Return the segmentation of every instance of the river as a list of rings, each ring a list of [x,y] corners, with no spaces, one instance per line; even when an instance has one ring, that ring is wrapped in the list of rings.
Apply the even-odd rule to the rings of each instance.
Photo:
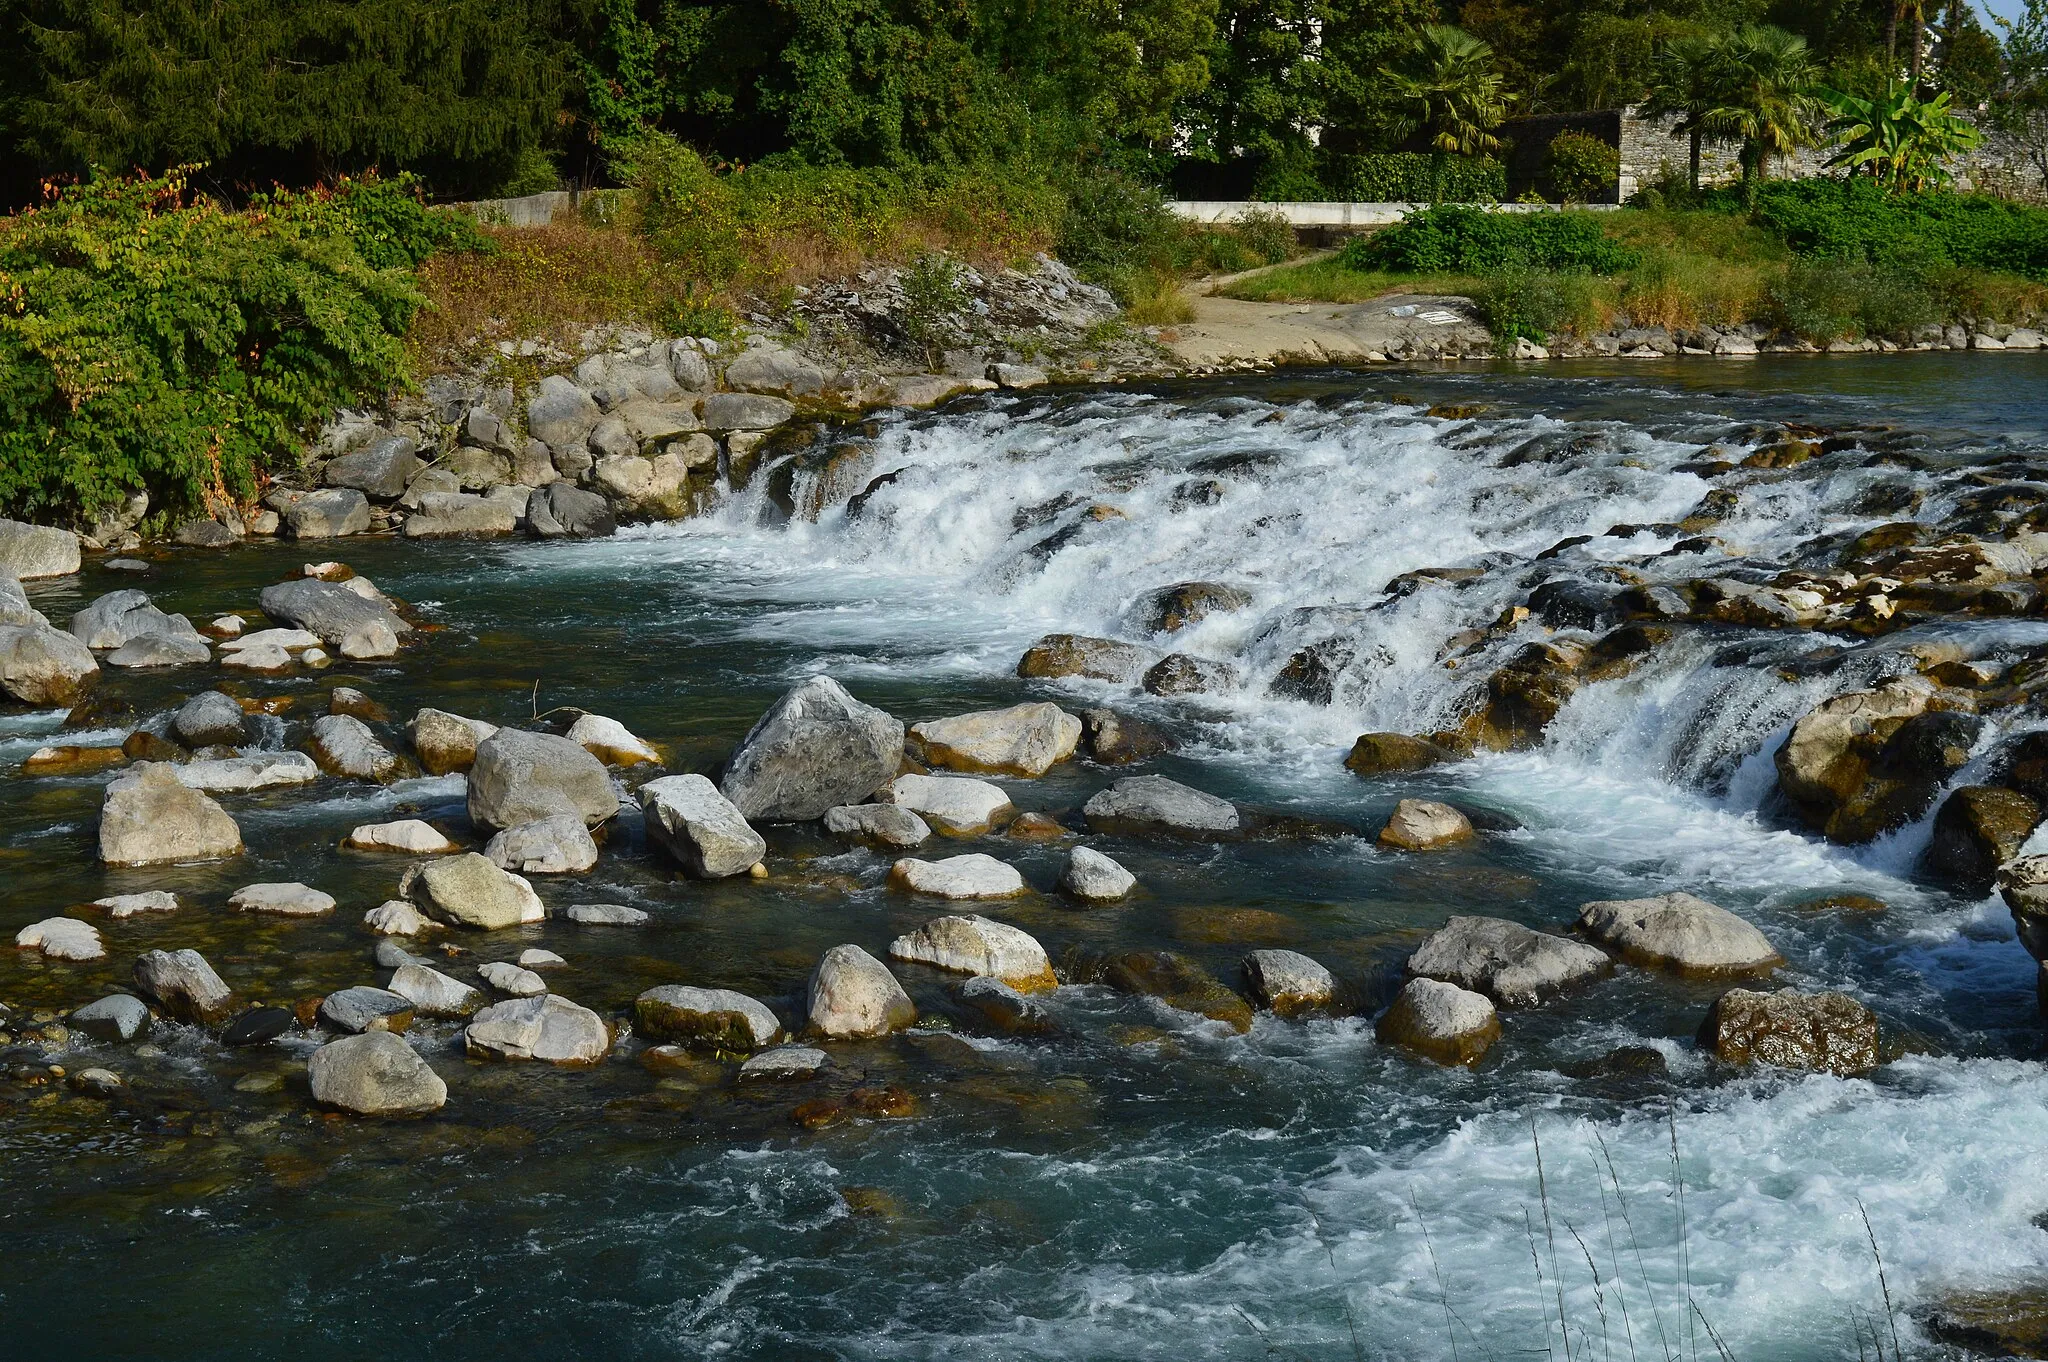
[[[1988,480],[2048,477],[2048,357],[2018,353],[1380,369],[995,396],[855,427],[835,484],[817,457],[760,473],[707,517],[580,544],[359,542],[162,553],[141,579],[97,567],[31,592],[58,623],[100,592],[134,585],[199,621],[236,609],[310,558],[340,556],[435,627],[398,660],[232,684],[291,704],[271,739],[292,746],[335,684],[357,685],[401,719],[423,704],[508,724],[565,704],[613,716],[663,748],[672,770],[710,769],[787,686],[820,670],[908,722],[1033,698],[1117,706],[1183,738],[1149,768],[1256,808],[1340,823],[1363,836],[1204,846],[1089,837],[1139,875],[1142,894],[1120,908],[1077,910],[1050,893],[1067,844],[964,841],[1016,864],[1039,893],[996,911],[1046,944],[1175,948],[1232,982],[1246,948],[1285,945],[1332,967],[1359,1015],[1229,1029],[1092,986],[1053,994],[1054,1039],[991,1039],[937,1025],[837,1053],[839,1069],[913,1092],[916,1116],[799,1130],[789,1092],[736,1091],[718,1063],[652,1073],[623,1049],[592,1071],[466,1063],[456,1023],[416,1023],[412,1033],[452,1090],[438,1117],[385,1123],[322,1115],[304,1091],[305,1036],[232,1052],[191,1028],[159,1028],[146,1051],[76,1042],[63,1064],[115,1068],[130,1084],[119,1103],[28,1087],[0,1095],[0,1293],[14,1356],[197,1359],[556,1356],[619,1359],[1262,1358],[1678,1357],[1847,1358],[1880,1327],[1922,1347],[1911,1309],[1950,1288],[2034,1279],[2047,1265],[2048,1074],[2030,960],[1997,898],[1959,899],[1917,874],[1927,820],[1851,849],[1797,831],[1775,802],[1771,752],[1814,703],[1895,671],[1904,643],[1965,636],[1979,655],[2012,657],[2048,641],[2039,619],[1964,620],[1864,642],[1793,633],[1685,631],[1624,677],[1582,688],[1536,748],[1368,782],[1341,765],[1360,731],[1430,732],[1534,625],[1443,665],[1447,645],[1527,599],[1533,568],[1658,581],[1798,560],[1803,546],[1901,517],[1943,524]],[[112,954],[93,965],[0,961],[0,1001],[62,1013],[120,985],[140,950],[197,946],[244,995],[282,1002],[382,979],[360,913],[393,894],[396,864],[336,848],[351,826],[404,812],[464,828],[460,776],[224,797],[250,847],[234,865],[109,872],[92,855],[102,776],[26,779],[17,769],[64,715],[0,712],[0,930],[115,892],[174,888],[180,912],[101,925]],[[1543,1007],[1504,1013],[1504,1041],[1475,1069],[1444,1070],[1375,1044],[1371,1022],[1419,939],[1456,912],[1562,927],[1583,901],[1692,890],[1757,923],[1787,959],[1781,984],[1843,990],[1879,1012],[1893,1059],[1866,1079],[1717,1069],[1691,1040],[1719,986],[1628,969]],[[638,931],[550,924],[469,939],[469,964],[543,944],[568,958],[550,987],[608,1015],[657,982],[741,988],[795,1019],[810,965],[839,941],[880,948],[940,911],[883,887],[889,860],[801,828],[771,829],[768,881],[684,882],[625,818],[592,875],[537,885],[547,903],[628,902],[655,915]],[[1048,631],[1134,637],[1133,604],[1160,585],[1227,581],[1251,598],[1174,636],[1171,647],[1239,667],[1241,686],[1170,700],[1096,682],[1020,682],[1017,657]],[[1401,796],[1450,797],[1506,829],[1428,858],[1377,852],[1370,838]],[[1842,453],[1728,482],[1683,469],[1710,443],[1747,450],[1784,423],[1859,433]],[[253,880],[305,880],[342,901],[329,920],[276,922],[227,913],[226,894]],[[1357,644],[1324,705],[1266,690],[1291,654],[1338,628]],[[1068,816],[1117,774],[1074,761],[1035,781],[1001,780],[1019,807]],[[101,690],[144,716],[216,681],[211,668],[109,677]],[[1741,489],[1707,548],[1675,529],[1717,485]],[[900,968],[922,1012],[947,1014],[943,977]],[[1851,892],[1884,900],[1883,914],[1815,910],[1813,900]],[[1401,594],[1387,584],[1423,568],[1481,569]],[[1600,1063],[1623,1046],[1660,1051],[1663,1073]],[[2025,709],[2001,715],[1999,734],[2048,725]],[[64,738],[119,743],[126,721]]]

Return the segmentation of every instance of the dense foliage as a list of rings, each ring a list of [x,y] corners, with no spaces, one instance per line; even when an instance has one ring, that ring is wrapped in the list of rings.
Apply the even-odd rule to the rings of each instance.
[[[332,410],[398,383],[405,372],[404,333],[424,300],[411,270],[434,251],[477,244],[473,222],[423,208],[409,184],[389,181],[345,182],[330,192],[262,196],[242,212],[190,195],[181,174],[158,178],[102,179],[56,193],[46,203],[0,224],[0,512],[49,518],[91,515],[140,490],[167,513],[248,499],[266,469],[296,453],[300,430]]]
[[[1333,198],[1362,202],[1428,202],[1435,193],[1449,203],[1492,203],[1506,198],[1507,184],[1505,168],[1492,157],[1455,158],[1446,164],[1424,153],[1397,152],[1331,157],[1328,164],[1328,192]]]
[[[1904,260],[1923,260],[1988,269],[2048,282],[2048,209],[1987,196],[1936,192],[1887,193],[1869,179],[1843,181],[1817,180],[1778,182],[1765,186],[1757,199],[1756,218],[1802,256],[1881,264]]]
[[[1610,193],[1617,183],[1620,166],[1620,152],[1602,140],[1582,133],[1567,131],[1552,139],[1545,152],[1545,175],[1561,199],[1567,202],[1588,203]]]
[[[1515,266],[1610,275],[1633,266],[1638,257],[1633,250],[1605,234],[1596,216],[1581,212],[1501,213],[1445,204],[1408,215],[1402,222],[1346,246],[1341,257],[1350,268],[1394,272],[1483,274]]]

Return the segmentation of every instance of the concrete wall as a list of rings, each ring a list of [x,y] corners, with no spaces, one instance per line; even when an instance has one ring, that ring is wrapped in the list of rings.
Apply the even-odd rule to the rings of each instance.
[[[623,200],[624,190],[593,190],[579,193],[568,191],[552,191],[514,198],[492,199],[452,205],[468,209],[484,224],[517,227],[547,226],[556,220],[578,212],[590,215],[601,221],[609,221]]]
[[[1426,208],[1428,204],[1405,202],[1271,202],[1228,200],[1224,201],[1171,201],[1167,207],[1178,217],[1197,223],[1227,225],[1247,210],[1278,214],[1298,229],[1359,230],[1396,223],[1411,212]],[[1556,206],[1545,204],[1506,203],[1473,205],[1492,212],[1519,213],[1557,211]]]

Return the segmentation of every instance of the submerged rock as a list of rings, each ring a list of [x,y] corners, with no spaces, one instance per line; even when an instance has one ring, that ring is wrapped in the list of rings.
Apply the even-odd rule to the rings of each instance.
[[[141,763],[109,784],[104,797],[99,834],[99,858],[108,865],[143,866],[217,860],[240,855],[243,849],[240,831],[233,819],[210,798],[181,784],[176,768],[158,763]]]
[[[1767,992],[1736,988],[1720,995],[1698,1032],[1700,1046],[1728,1064],[1762,1063],[1782,1068],[1828,1072],[1848,1077],[1870,1071],[1880,1063],[1877,1017],[1866,1007],[1838,991],[1807,995],[1791,989]]]
[[[947,837],[971,837],[985,833],[1014,815],[1015,808],[1006,792],[989,782],[964,777],[907,774],[898,776],[875,793],[876,801],[904,808],[919,816],[934,830]]]
[[[424,864],[407,874],[400,891],[433,916],[451,924],[492,930],[541,921],[546,917],[543,904],[525,879],[502,869],[478,853],[467,853]]]
[[[1242,819],[1235,805],[1159,775],[1124,778],[1088,799],[1082,811],[1091,829],[1102,834],[1167,835],[1202,838],[1235,834],[1242,829]]]
[[[1242,961],[1246,983],[1256,1002],[1283,1017],[1293,1017],[1329,1006],[1335,998],[1336,982],[1329,970],[1311,958],[1295,951],[1280,949],[1265,949],[1249,952]]]
[[[1618,952],[1631,963],[1704,975],[1764,972],[1784,962],[1762,933],[1738,915],[1682,891],[1646,899],[1585,903],[1576,924],[1581,931]]]
[[[1532,1006],[1550,994],[1608,971],[1612,963],[1603,952],[1578,942],[1540,932],[1503,919],[1455,915],[1411,956],[1406,966],[1411,975],[1433,978],[1485,993],[1507,1006]]]
[[[738,1075],[739,1082],[807,1079],[829,1066],[829,1058],[823,1050],[805,1046],[786,1045],[756,1054],[741,1065]]]
[[[1453,807],[1435,801],[1404,799],[1398,805],[1387,823],[1378,834],[1378,845],[1388,849],[1413,852],[1436,850],[1470,841],[1475,835],[1472,825],[1465,815]]]
[[[313,1098],[319,1103],[361,1115],[384,1116],[420,1115],[440,1109],[447,1100],[446,1084],[405,1040],[385,1030],[335,1040],[317,1050],[307,1063]]]
[[[854,1039],[876,1037],[910,1026],[916,1019],[916,1008],[887,967],[859,947],[850,944],[833,947],[824,954],[811,977],[807,992],[806,1013],[811,1032],[829,1039]]]
[[[599,849],[580,816],[573,814],[559,814],[498,832],[485,848],[485,856],[502,869],[522,874],[571,874],[585,872],[597,866]]]
[[[1345,762],[1346,768],[1364,777],[1416,772],[1454,760],[1456,754],[1428,740],[1394,733],[1366,733],[1357,739]]]
[[[1403,1047],[1443,1065],[1468,1065],[1477,1063],[1500,1037],[1500,1023],[1493,1003],[1484,996],[1449,983],[1419,977],[1410,980],[1375,1026],[1380,1043]]]
[[[318,1010],[318,1019],[329,1028],[350,1034],[376,1030],[403,1031],[410,1025],[414,1015],[413,1004],[406,998],[389,990],[365,986],[354,986],[328,994],[322,1001]]]
[[[935,861],[907,858],[896,861],[890,870],[889,883],[894,888],[949,899],[986,899],[1015,897],[1027,891],[1021,875],[1014,867],[985,854],[974,853]]]
[[[876,846],[894,849],[910,849],[920,845],[931,837],[932,829],[912,811],[890,804],[859,804],[838,806],[827,810],[823,819],[826,830],[835,836],[863,841]]]
[[[88,961],[104,958],[106,951],[98,931],[92,924],[73,918],[53,917],[30,924],[17,932],[15,942],[16,948],[37,951],[48,959],[68,961]]]
[[[1128,896],[1137,886],[1136,877],[1109,856],[1084,846],[1077,846],[1070,852],[1059,881],[1060,887],[1070,895],[1088,902],[1112,902]]]
[[[552,993],[515,999],[484,1008],[464,1031],[465,1050],[475,1058],[530,1059],[567,1066],[599,1063],[611,1049],[611,1033],[602,1018],[592,1011]]]
[[[1243,680],[1241,672],[1232,664],[1182,653],[1172,653],[1156,663],[1143,674],[1141,685],[1147,693],[1164,697],[1184,695],[1224,693],[1239,687]]]
[[[209,1025],[224,1019],[232,1008],[233,994],[202,955],[193,949],[172,951],[152,950],[138,958],[131,975],[139,993],[155,1002],[165,1014],[181,1021]]]
[[[605,767],[582,746],[561,736],[502,728],[478,744],[468,779],[467,807],[473,823],[500,831],[560,814],[574,814],[590,827],[614,816],[620,805]]]
[[[1021,992],[1041,992],[1058,986],[1045,950],[1036,939],[1016,927],[979,916],[954,916],[935,919],[913,932],[896,938],[889,947],[890,958],[925,964],[948,971],[996,978]]]
[[[766,853],[767,843],[709,779],[695,774],[668,777],[650,782],[639,790],[648,840],[668,853],[690,873],[700,878],[723,878],[748,872]]]
[[[954,999],[980,1023],[1001,1034],[1030,1036],[1050,1034],[1057,1029],[1055,1022],[1041,1005],[1003,980],[983,975],[964,980],[953,991]]]
[[[1971,1356],[2048,1359],[2048,1285],[2038,1281],[2001,1291],[1951,1291],[1921,1310],[1919,1316],[1928,1333],[1941,1342],[1963,1350]]]
[[[1027,679],[1049,679],[1074,676],[1119,683],[1134,683],[1146,667],[1146,654],[1134,645],[1113,640],[1070,634],[1052,634],[1042,638],[1028,650],[1019,661],[1016,674]]]
[[[1082,733],[1082,721],[1051,703],[1038,702],[924,722],[912,726],[908,732],[928,764],[970,772],[1038,777],[1074,753]]]
[[[656,1040],[690,1047],[738,1053],[748,1053],[771,1045],[781,1033],[781,1024],[772,1011],[753,997],[730,990],[667,985],[646,990],[635,1000],[635,1032]]]
[[[651,919],[651,915],[643,910],[625,905],[611,904],[579,904],[564,909],[561,915],[564,919],[584,926],[636,927],[646,925]]]
[[[903,724],[883,711],[859,702],[827,675],[807,680],[783,695],[754,726],[727,761],[719,791],[750,821],[804,821],[820,818],[833,806],[860,803],[894,776],[902,763]]]
[[[1099,983],[1122,993],[1155,998],[1171,1007],[1219,1021],[1241,1033],[1249,1031],[1254,1014],[1246,1002],[1197,963],[1178,953],[1160,950],[1137,950],[1107,953],[1076,949],[1067,953],[1065,973],[1071,983]]]
[[[1173,633],[1193,625],[1212,614],[1233,612],[1248,607],[1252,599],[1248,592],[1224,583],[1192,581],[1157,589],[1141,600],[1137,609],[1145,628],[1154,633]]]

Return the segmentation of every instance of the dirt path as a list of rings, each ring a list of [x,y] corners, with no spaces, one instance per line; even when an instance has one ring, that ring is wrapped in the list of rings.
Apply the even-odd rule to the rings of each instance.
[[[1368,302],[1347,304],[1248,301],[1215,296],[1215,290],[1265,270],[1260,269],[1195,281],[1182,290],[1195,319],[1170,329],[1160,340],[1186,364],[1195,368],[1219,368],[1296,363],[1380,362],[1396,356],[1491,352],[1491,335],[1475,315],[1469,298],[1405,293],[1388,294]]]

